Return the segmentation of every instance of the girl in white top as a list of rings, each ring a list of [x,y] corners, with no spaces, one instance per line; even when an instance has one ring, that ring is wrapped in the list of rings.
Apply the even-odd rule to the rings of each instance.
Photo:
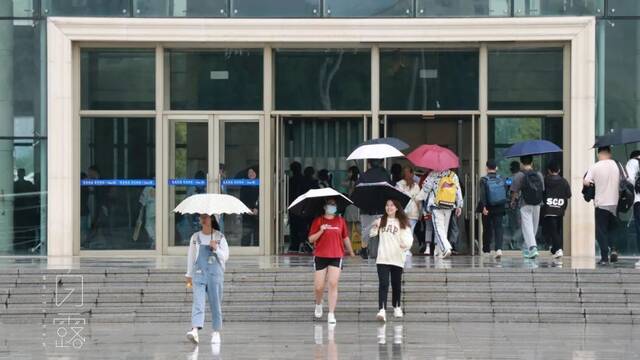
[[[229,255],[229,248],[225,237],[219,230],[218,222],[214,216],[201,214],[199,218],[202,229],[192,235],[189,246],[186,277],[187,287],[193,289],[192,328],[187,334],[187,338],[197,344],[199,343],[198,332],[204,326],[205,310],[205,297],[208,297],[212,315],[212,326],[213,330],[211,343],[220,344],[220,333],[222,325],[222,313],[221,309],[225,266]]]
[[[411,198],[404,210],[409,220],[412,237],[416,226],[422,213],[422,201],[426,198],[426,194],[422,192],[420,187],[415,180],[414,169],[410,166],[403,166],[403,179],[396,184],[396,188],[402,191]],[[411,256],[410,245],[406,252],[407,256]]]
[[[375,221],[370,232],[370,236],[379,236],[378,252],[376,262],[379,281],[379,311],[376,318],[381,321],[386,321],[386,311],[387,297],[389,286],[389,279],[391,276],[392,296],[392,305],[394,309],[394,317],[401,318],[403,315],[400,305],[402,276],[406,255],[405,251],[411,246],[413,240],[413,236],[408,218],[397,200],[387,200],[385,207],[385,213],[382,218]]]

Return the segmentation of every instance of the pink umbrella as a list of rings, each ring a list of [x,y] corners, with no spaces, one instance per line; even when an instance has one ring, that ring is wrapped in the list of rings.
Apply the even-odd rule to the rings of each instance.
[[[451,150],[437,145],[422,145],[406,156],[414,165],[425,168],[437,171],[441,171],[458,168],[459,166],[459,159]]]

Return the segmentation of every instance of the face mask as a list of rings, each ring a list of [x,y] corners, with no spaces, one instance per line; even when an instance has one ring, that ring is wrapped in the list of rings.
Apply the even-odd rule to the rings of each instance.
[[[326,214],[330,215],[334,215],[337,211],[337,207],[334,205],[327,205],[326,204],[325,209]]]

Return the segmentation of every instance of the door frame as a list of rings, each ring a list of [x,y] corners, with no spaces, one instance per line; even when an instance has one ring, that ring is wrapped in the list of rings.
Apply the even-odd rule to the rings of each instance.
[[[438,117],[443,118],[448,118],[457,121],[456,129],[458,140],[466,135],[462,131],[462,122],[469,122],[471,134],[470,153],[469,179],[470,185],[466,187],[466,200],[463,208],[463,212],[462,216],[466,217],[470,222],[468,235],[470,255],[476,255],[475,247],[476,243],[475,241],[476,237],[480,237],[481,233],[476,234],[476,225],[479,221],[475,215],[475,205],[477,202],[477,186],[479,179],[479,169],[475,168],[478,161],[478,153],[477,148],[478,142],[480,147],[486,146],[486,139],[482,138],[477,139],[478,133],[476,130],[477,119],[479,114],[475,111],[461,112],[448,111],[428,112],[400,112],[386,111],[382,116],[384,128],[383,137],[387,137],[389,128],[388,123],[388,116],[423,116],[423,121],[428,122]],[[481,247],[481,239],[478,239],[478,243]],[[462,183],[466,179],[460,179]]]
[[[168,182],[172,176],[175,156],[174,141],[175,123],[207,123],[208,150],[207,193],[220,193],[220,177],[219,168],[216,164],[220,163],[224,134],[223,127],[226,122],[255,122],[259,124],[259,142],[257,146],[262,150],[263,143],[262,139],[264,125],[262,120],[263,116],[254,114],[243,115],[213,114],[176,114],[166,113],[162,116],[163,121],[164,133],[162,146],[163,170],[157,181],[167,185],[161,195],[163,204],[160,219],[162,231],[157,241],[161,241],[161,254],[166,255],[184,256],[187,252],[187,246],[169,246],[169,239],[173,231],[172,210],[172,196]],[[230,252],[234,255],[259,255],[264,253],[265,245],[264,239],[269,238],[266,226],[268,211],[260,211],[259,216],[259,227],[260,235],[259,247],[242,247],[234,246],[230,247]],[[268,182],[267,172],[264,166],[260,165],[259,174],[261,181],[259,200],[260,204],[266,204],[264,184]],[[265,151],[260,151],[260,164],[264,163]]]
[[[355,118],[362,117],[363,125],[363,136],[362,141],[366,141],[369,128],[371,127],[371,112],[367,111],[351,111],[347,112],[331,111],[311,111],[297,112],[276,111],[272,112],[275,123],[275,178],[273,186],[275,193],[274,209],[275,225],[275,234],[274,249],[273,253],[280,255],[287,252],[285,249],[281,253],[281,248],[284,243],[284,238],[286,226],[285,219],[288,219],[287,209],[288,205],[286,199],[288,195],[288,178],[285,173],[288,169],[288,165],[284,161],[285,156],[284,127],[284,122],[286,118],[294,118],[302,121],[306,118],[326,118],[330,119],[341,118]]]

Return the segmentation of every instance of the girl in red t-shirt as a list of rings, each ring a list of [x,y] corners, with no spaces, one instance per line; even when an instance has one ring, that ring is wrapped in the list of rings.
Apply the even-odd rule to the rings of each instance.
[[[347,230],[346,222],[341,216],[336,215],[337,209],[337,203],[335,198],[328,198],[325,203],[324,208],[324,215],[315,218],[311,226],[308,239],[310,243],[314,245],[314,267],[315,271],[314,280],[315,304],[315,318],[322,318],[322,303],[325,284],[327,280],[329,284],[329,292],[328,296],[329,310],[327,320],[331,325],[336,323],[334,312],[337,301],[338,289],[338,284],[342,266],[342,260],[346,248],[350,256],[354,256]]]

